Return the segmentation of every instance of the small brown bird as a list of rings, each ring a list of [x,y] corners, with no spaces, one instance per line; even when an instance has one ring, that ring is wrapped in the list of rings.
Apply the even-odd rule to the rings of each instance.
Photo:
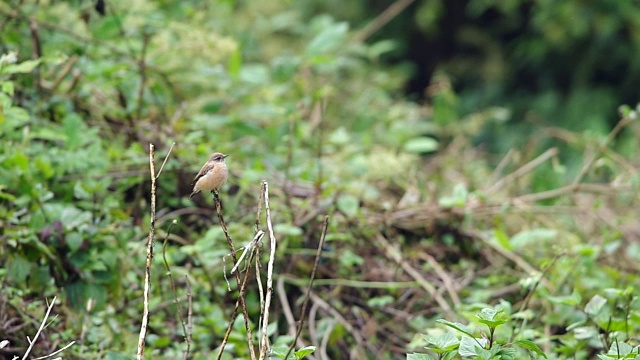
[[[194,179],[193,184],[194,185],[193,190],[189,197],[191,199],[196,194],[201,191],[216,191],[221,188],[227,179],[228,175],[228,170],[224,159],[229,156],[218,152],[214,152],[200,170]]]

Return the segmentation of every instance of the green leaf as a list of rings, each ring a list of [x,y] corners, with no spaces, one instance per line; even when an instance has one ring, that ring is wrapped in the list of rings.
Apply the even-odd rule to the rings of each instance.
[[[533,342],[528,340],[515,340],[514,344],[530,351],[532,351],[546,359],[547,357],[545,353]]]
[[[487,339],[469,337],[467,336],[463,336],[460,342],[460,345],[458,349],[458,353],[463,357],[468,356],[478,356],[487,344]]]
[[[430,336],[423,335],[423,339],[429,343],[433,345],[433,347],[429,347],[429,349],[439,354],[452,351],[458,348],[460,341],[452,332],[448,331],[447,332],[435,338]]]
[[[453,194],[450,196],[445,196],[439,199],[439,205],[446,208],[459,207],[464,207],[468,198],[469,193],[464,184],[456,184],[453,190]]]
[[[508,321],[508,316],[501,310],[497,310],[490,308],[483,308],[480,313],[476,314],[476,316],[479,320],[479,322],[486,325],[490,328],[495,329],[496,327],[505,323]]]
[[[435,360],[437,359],[427,354],[417,353],[413,353],[411,354],[407,354],[406,359],[409,360]]]
[[[582,300],[580,295],[575,289],[570,296],[550,296],[549,295],[548,300],[554,303],[575,306],[577,306],[581,301]]]
[[[83,238],[80,233],[76,232],[70,232],[70,233],[66,235],[65,239],[67,244],[72,252],[74,252],[78,250],[82,244],[83,242]]]
[[[578,327],[573,330],[574,336],[576,339],[580,340],[584,340],[596,338],[600,335],[598,331],[595,327],[591,326],[584,326],[582,327]]]
[[[503,230],[499,228],[495,228],[497,229],[494,229],[494,237],[497,243],[507,250],[513,250],[513,249],[509,241],[509,238]]]
[[[74,191],[74,197],[75,197],[79,199],[89,199],[91,198],[91,194],[87,191],[85,189],[82,181],[77,181],[74,186],[73,193]]]
[[[384,296],[379,296],[373,297],[367,300],[367,305],[370,307],[383,307],[385,306],[393,303],[395,299],[393,296],[387,295],[382,295]]]
[[[547,243],[554,240],[558,237],[558,230],[539,228],[538,229],[523,231],[518,233],[511,238],[511,243],[514,248],[521,247],[527,245],[540,244]]]
[[[586,304],[585,308],[585,312],[590,315],[593,316],[597,315],[605,304],[607,303],[607,300],[603,297],[597,294],[596,295],[592,297],[590,301]]]
[[[354,196],[350,195],[341,195],[337,200],[336,204],[338,209],[348,217],[353,217],[357,215],[359,211],[360,207],[360,203],[358,198]]]
[[[332,143],[338,145],[345,145],[351,142],[350,136],[348,132],[343,126],[339,127],[330,134],[328,139],[330,143]]]
[[[15,284],[23,284],[30,272],[32,268],[32,264],[26,259],[19,255],[17,255],[9,258],[6,265],[7,267],[7,277]]]
[[[273,345],[271,349],[271,355],[283,359],[285,358],[287,351],[288,353],[289,346],[285,345]],[[290,355],[288,359],[295,359],[295,356]]]
[[[305,347],[300,349],[294,352],[296,359],[302,359],[306,357],[306,356],[315,352],[316,348],[315,346],[307,346]]]
[[[305,52],[307,55],[312,57],[329,53],[339,48],[340,45],[346,41],[348,29],[348,25],[345,21],[340,23],[333,24],[321,31],[308,45]]]
[[[76,150],[81,143],[82,138],[84,131],[84,124],[81,118],[77,114],[73,113],[65,117],[63,121],[63,130],[66,137],[66,143],[67,147],[71,150]]]
[[[281,223],[274,226],[274,232],[282,235],[295,236],[299,236],[303,234],[303,230],[301,228],[294,225],[283,223]]]
[[[11,81],[3,81],[1,82],[0,83],[0,87],[1,91],[11,96],[15,95],[14,94],[14,83]]]
[[[37,59],[33,60],[27,60],[17,64],[13,64],[0,67],[0,74],[7,75],[21,73],[30,73],[36,67],[41,63],[41,59]]]
[[[242,53],[239,47],[237,47],[231,54],[229,58],[228,65],[228,71],[229,73],[234,79],[238,77],[240,73],[240,70],[242,66]]]
[[[452,322],[442,319],[438,319],[437,322],[443,324],[463,333],[468,336],[473,338],[473,334],[472,334],[470,329],[469,329],[463,324],[456,322]]]
[[[618,354],[625,357],[631,353],[634,349],[632,346],[624,342],[616,341],[614,341],[609,349],[607,353],[607,355],[613,355],[618,356]]]
[[[410,140],[405,143],[404,148],[405,151],[413,153],[427,153],[432,152],[438,150],[439,144],[437,140],[431,137],[419,137]]]

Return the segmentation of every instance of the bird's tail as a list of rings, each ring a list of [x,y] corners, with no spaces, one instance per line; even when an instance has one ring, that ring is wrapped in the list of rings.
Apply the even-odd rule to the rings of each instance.
[[[199,192],[199,190],[195,190],[197,191],[194,191],[190,194],[189,199],[190,199]]]

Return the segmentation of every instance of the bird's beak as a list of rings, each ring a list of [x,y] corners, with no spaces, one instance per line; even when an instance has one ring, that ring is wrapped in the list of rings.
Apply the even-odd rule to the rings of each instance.
[[[225,158],[229,156],[230,155],[227,154],[223,155],[223,158]]]

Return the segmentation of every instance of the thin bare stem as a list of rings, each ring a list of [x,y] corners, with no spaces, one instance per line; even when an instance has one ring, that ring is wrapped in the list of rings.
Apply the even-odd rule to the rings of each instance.
[[[32,359],[35,360],[40,360],[48,358],[53,356],[65,350],[75,344],[76,341],[71,341],[71,342],[62,348],[50,354],[36,358]]]
[[[192,300],[192,294],[190,282],[188,276],[185,275],[185,284],[187,292],[187,302],[188,306],[187,315],[187,327],[186,338],[187,346],[183,355],[183,360],[187,360],[189,356],[191,341],[192,343],[192,331],[193,327],[192,316],[193,311]]]
[[[182,308],[180,304],[176,286],[175,281],[173,277],[172,272],[167,260],[166,255],[166,246],[168,242],[171,232],[172,227],[178,222],[174,219],[168,228],[167,233],[163,242],[162,249],[162,256],[163,260],[170,282],[174,298],[173,302],[174,302],[176,306],[176,310],[178,319],[181,324],[186,344],[186,350],[185,354],[188,354],[190,346],[189,339],[186,326],[184,319],[182,315]]]
[[[176,143],[174,142],[173,142],[161,166],[161,167],[156,176],[156,178],[158,178],[162,172],[165,165]]]
[[[154,145],[150,144],[149,158],[151,178],[151,198],[150,221],[150,226],[147,244],[147,252],[144,283],[143,304],[143,314],[141,327],[139,336],[137,352],[137,360],[143,360],[144,348],[149,317],[149,301],[151,264],[153,256],[153,243],[155,230],[156,212],[156,199],[157,179],[155,169],[154,158],[155,154]]]
[[[581,182],[592,167],[598,157],[607,147],[613,140],[622,129],[627,125],[633,121],[630,117],[625,117],[619,121],[616,125],[607,136],[600,144],[596,152],[586,161],[581,169],[580,173],[577,175],[572,184],[574,185]]]
[[[52,301],[48,306],[47,310],[39,328],[36,334],[33,339],[33,340],[30,341],[30,344],[28,348],[23,356],[22,360],[26,360],[28,357],[32,349],[41,333],[44,328],[48,318],[57,298],[55,295]]]
[[[235,248],[222,214],[222,207],[219,195],[217,191],[212,191],[216,210],[220,225],[226,238],[234,264],[238,261]],[[238,301],[241,307],[245,323],[245,327],[247,334],[247,339],[252,360],[256,359],[255,351],[253,346],[252,335],[250,324],[250,320],[246,306],[242,288],[238,298]],[[237,314],[237,307],[235,308],[228,326],[227,333],[223,339],[217,358],[220,359],[224,351],[225,346],[228,341],[228,336]],[[241,288],[243,283],[241,280],[239,272],[234,272],[236,280]]]
[[[530,172],[537,167],[551,158],[558,154],[558,149],[554,147],[549,149],[542,154],[537,157],[513,172],[497,181],[490,187],[485,192],[485,194],[491,194],[505,187],[507,183],[509,183],[521,177]]]
[[[136,113],[136,120],[140,120],[142,115],[143,102],[145,86],[147,79],[146,62],[146,58],[145,60],[148,44],[150,39],[150,35],[145,32],[143,35],[143,39],[141,55],[138,63],[140,74],[140,84],[138,90],[138,95]]]
[[[379,15],[374,19],[361,31],[356,35],[355,40],[359,42],[364,41],[379,30],[388,23],[411,4],[415,0],[397,0],[387,8]]]
[[[265,360],[267,353],[268,343],[267,326],[268,328],[269,311],[273,290],[273,270],[275,258],[276,244],[277,242],[274,233],[271,219],[269,199],[268,185],[267,181],[263,181],[264,191],[264,198],[266,213],[266,218],[270,241],[270,255],[267,270],[267,282],[264,307],[262,317],[262,336],[260,342],[260,360]]]
[[[429,293],[449,318],[456,318],[456,315],[446,300],[440,295],[432,284],[423,277],[421,273],[410,265],[403,257],[400,251],[391,245],[391,243],[379,232],[376,238],[385,250],[387,257],[397,263],[406,273],[417,281],[423,289]]]
[[[318,246],[313,268],[310,277],[309,282],[301,310],[300,319],[297,329],[295,337],[289,349],[284,358],[287,359],[293,350],[302,330],[305,316],[310,296],[310,293],[312,288],[316,273],[320,260],[323,246],[326,235],[329,222],[329,217],[325,216],[323,227],[320,239]]]

